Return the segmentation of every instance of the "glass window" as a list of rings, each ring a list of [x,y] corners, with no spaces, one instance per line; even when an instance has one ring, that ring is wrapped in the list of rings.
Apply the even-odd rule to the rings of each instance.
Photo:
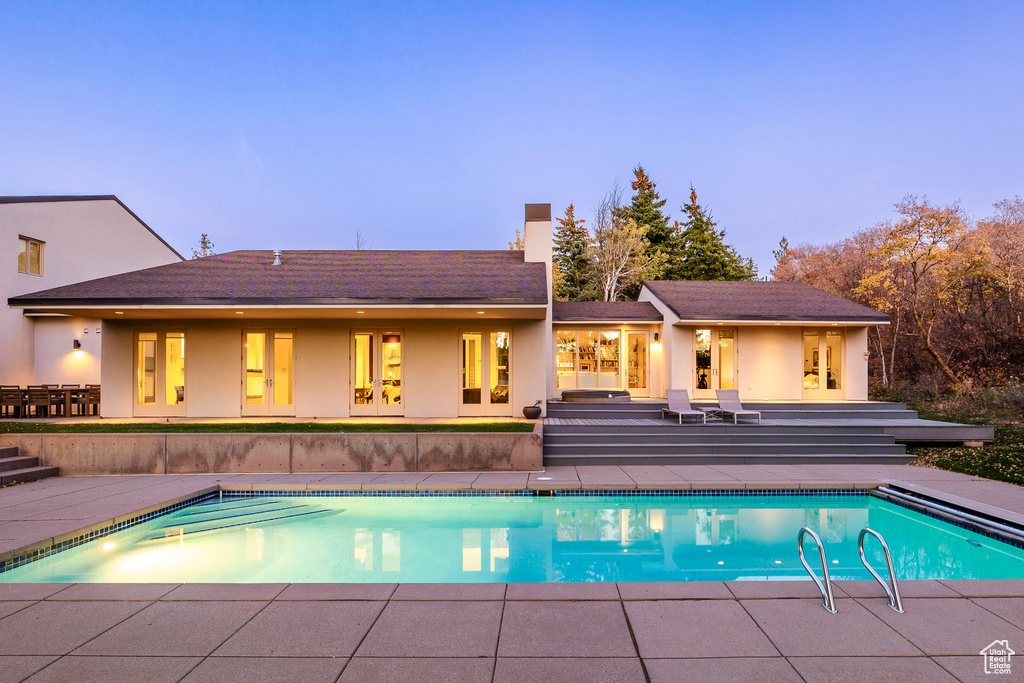
[[[557,331],[556,336],[556,360],[557,386],[561,389],[572,389],[576,387],[576,331]]]
[[[838,390],[842,388],[842,348],[843,332],[840,330],[828,330],[826,333],[826,388]]]
[[[509,403],[510,373],[510,333],[506,331],[490,332],[490,404],[505,404]]]
[[[478,333],[463,333],[462,338],[462,380],[463,404],[481,404],[482,362],[481,358],[482,352],[482,335]]]
[[[735,389],[735,350],[734,337],[735,331],[730,329],[728,330],[723,329],[718,331],[719,344],[719,389]]]
[[[820,387],[819,370],[819,332],[816,330],[804,330],[804,336],[803,353],[804,357],[803,362],[803,385],[804,389],[817,389]]]
[[[620,343],[620,331],[600,331],[600,388],[610,388],[620,386],[619,373]]]
[[[266,333],[247,332],[245,336],[246,340],[246,405],[263,405],[265,393],[265,355]]]
[[[293,336],[291,332],[274,332],[274,370],[273,381],[275,405],[292,405],[293,374],[292,370],[293,358]]]
[[[635,389],[646,388],[647,384],[647,333],[627,333],[628,388]]]
[[[373,389],[374,381],[373,346],[373,335],[369,333],[355,333],[354,352],[355,357],[354,364],[354,390],[353,403],[359,405],[369,405],[374,403]]]
[[[385,332],[382,337],[382,403],[397,405],[401,404],[401,385],[402,343],[401,334]]]
[[[137,367],[138,405],[156,405],[156,362],[157,332],[145,332],[138,335]]]
[[[710,389],[712,333],[710,329],[697,329],[695,332],[695,362],[696,382],[695,389],[704,390]]]
[[[19,237],[18,271],[22,273],[37,275],[41,275],[42,252],[44,242],[24,237]]]
[[[577,388],[594,388],[598,387],[597,332],[581,331],[578,335],[578,365]]]
[[[185,400],[185,344],[184,333],[167,333],[164,346],[165,350],[164,364],[165,372],[165,397],[166,405],[182,405]]]

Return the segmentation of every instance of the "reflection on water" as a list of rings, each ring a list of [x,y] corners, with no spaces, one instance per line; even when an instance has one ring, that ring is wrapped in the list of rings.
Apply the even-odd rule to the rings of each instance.
[[[826,544],[832,576],[837,579],[869,579],[857,556],[857,534],[867,525],[883,534],[889,543],[899,579],[1024,578],[1024,551],[873,498],[859,497],[359,498],[229,500],[192,507],[4,574],[0,581],[460,582],[768,580],[806,579],[796,555],[796,533],[802,525],[814,529]],[[869,539],[868,555],[880,569],[884,562],[879,545]]]

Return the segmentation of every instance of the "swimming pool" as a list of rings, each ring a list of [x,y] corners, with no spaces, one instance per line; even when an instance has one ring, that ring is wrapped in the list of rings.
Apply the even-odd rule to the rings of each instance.
[[[857,535],[866,525],[886,536],[899,579],[955,579],[1024,578],[1024,550],[866,494],[855,495],[505,496],[306,497],[260,496],[210,498],[92,541],[0,573],[0,582],[508,582],[808,580],[796,554],[796,532],[805,525],[818,532],[826,546],[832,579],[871,579],[858,558]],[[882,572],[885,562],[877,543],[867,542],[868,558]],[[818,558],[812,546],[807,549],[813,566]]]

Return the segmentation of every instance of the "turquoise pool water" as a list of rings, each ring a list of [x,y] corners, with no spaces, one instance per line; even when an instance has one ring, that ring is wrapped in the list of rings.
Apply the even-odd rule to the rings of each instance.
[[[768,580],[807,579],[797,557],[796,535],[805,524],[819,533],[825,543],[834,579],[870,579],[857,554],[857,533],[867,525],[883,534],[889,543],[899,579],[1024,578],[1024,550],[866,495],[847,496],[569,497],[273,497],[213,499],[0,574],[0,582],[530,582]],[[869,556],[881,572],[884,560],[875,541],[868,541]],[[812,566],[818,561],[811,542],[806,545]]]

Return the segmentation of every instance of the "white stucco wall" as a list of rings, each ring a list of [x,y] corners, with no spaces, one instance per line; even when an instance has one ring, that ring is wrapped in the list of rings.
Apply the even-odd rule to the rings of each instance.
[[[41,317],[31,319],[34,326],[34,381],[45,383],[95,384],[101,381],[100,370],[102,333],[102,320],[76,317]],[[77,338],[81,343],[80,353],[74,353],[73,342]]]
[[[802,368],[802,328],[782,326],[742,326],[737,328],[736,337],[738,361],[737,387],[741,398],[751,400],[801,400],[803,375]]]
[[[53,322],[54,318],[38,319],[25,317],[21,310],[8,308],[6,301],[10,297],[87,280],[178,261],[179,257],[113,199],[0,204],[0,336],[4,341],[5,351],[0,356],[0,383],[24,385],[37,382],[78,383],[98,381],[98,350],[88,362],[69,364],[64,349],[70,351],[75,331],[87,324],[94,330],[101,325],[72,318],[63,326]],[[18,236],[44,241],[42,276],[18,273]]]
[[[847,327],[846,332],[846,351],[845,356],[846,388],[846,400],[868,400],[868,327]]]

